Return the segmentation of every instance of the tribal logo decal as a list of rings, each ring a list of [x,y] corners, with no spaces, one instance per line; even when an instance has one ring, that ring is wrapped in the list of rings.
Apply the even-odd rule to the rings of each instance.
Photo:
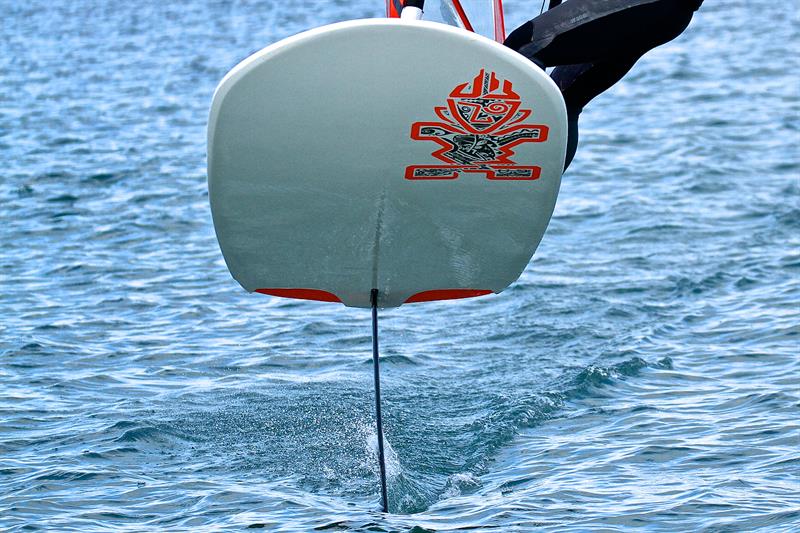
[[[446,106],[435,107],[435,112],[441,122],[416,122],[411,127],[411,139],[435,142],[442,147],[431,155],[447,164],[440,165],[415,165],[406,167],[405,178],[411,180],[439,180],[456,179],[463,173],[483,173],[490,180],[534,180],[539,178],[541,170],[539,166],[519,166],[511,158],[514,154],[513,148],[521,143],[546,141],[549,129],[546,125],[522,124],[531,114],[531,109],[520,109],[521,100],[509,80],[499,80],[494,72],[488,73],[483,68],[472,81],[457,86],[450,94],[446,101]]]

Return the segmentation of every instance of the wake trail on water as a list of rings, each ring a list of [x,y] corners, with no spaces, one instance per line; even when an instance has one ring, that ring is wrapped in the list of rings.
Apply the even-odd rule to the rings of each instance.
[[[203,403],[210,407],[187,409],[168,408],[152,420],[134,428],[120,426],[118,440],[146,440],[149,447],[168,439],[172,446],[182,449],[202,471],[226,473],[245,479],[274,480],[293,479],[299,489],[347,500],[379,499],[377,443],[371,400],[372,392],[366,380],[361,383],[346,380],[296,384],[286,383],[266,385],[261,391],[212,392]],[[492,460],[499,450],[510,444],[521,429],[533,427],[569,408],[570,402],[593,396],[601,397],[617,381],[633,378],[647,367],[666,367],[668,360],[650,364],[637,356],[609,366],[594,364],[567,370],[556,379],[535,391],[521,388],[486,389],[466,381],[455,387],[421,386],[389,379],[385,383],[385,441],[390,508],[393,513],[418,513],[445,499],[473,493],[481,488],[481,476],[492,469]],[[159,438],[156,428],[163,428]]]

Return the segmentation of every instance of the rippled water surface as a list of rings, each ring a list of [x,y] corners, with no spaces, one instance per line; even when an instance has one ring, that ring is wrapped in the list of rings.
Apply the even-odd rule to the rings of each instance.
[[[384,412],[390,455],[391,516],[379,514],[368,311],[246,294],[228,275],[214,236],[208,207],[205,168],[205,126],[212,90],[228,69],[255,50],[301,30],[344,19],[381,16],[379,1],[193,2],[1,2],[0,46],[0,530],[144,531],[260,528],[271,531],[437,531],[626,530],[641,526],[654,531],[795,531],[800,529],[800,363],[800,213],[798,17],[778,1],[708,0],[682,38],[646,56],[621,84],[592,103],[583,116],[581,148],[565,179],[552,223],[533,261],[518,282],[501,295],[460,302],[411,305],[382,313]],[[534,15],[539,5],[508,1],[510,26]]]

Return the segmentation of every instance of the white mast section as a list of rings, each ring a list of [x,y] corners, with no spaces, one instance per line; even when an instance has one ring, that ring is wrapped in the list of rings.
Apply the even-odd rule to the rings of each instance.
[[[405,6],[402,11],[400,18],[403,20],[421,20],[423,17],[423,12],[420,8],[413,6]]]

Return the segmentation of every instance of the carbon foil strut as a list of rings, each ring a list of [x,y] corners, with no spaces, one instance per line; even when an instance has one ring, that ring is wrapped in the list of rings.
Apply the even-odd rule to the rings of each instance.
[[[388,503],[385,458],[383,436],[381,406],[380,383],[379,351],[378,334],[378,315],[377,311],[378,289],[372,289],[370,295],[372,315],[372,337],[374,380],[376,421],[380,474],[382,505],[383,512],[388,513]]]

